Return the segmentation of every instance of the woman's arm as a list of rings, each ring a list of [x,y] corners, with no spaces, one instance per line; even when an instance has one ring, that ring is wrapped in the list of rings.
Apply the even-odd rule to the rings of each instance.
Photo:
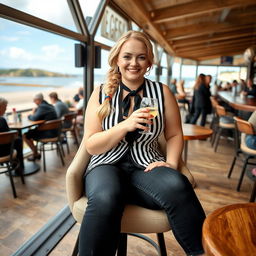
[[[139,109],[134,112],[125,120],[121,122],[109,129],[105,131],[102,130],[101,122],[97,114],[97,110],[99,106],[99,87],[94,90],[91,96],[87,105],[85,116],[85,121],[84,125],[85,133],[84,137],[87,151],[91,154],[100,154],[108,151],[117,145],[125,136],[128,132],[133,131],[138,128],[141,129],[146,129],[143,124],[152,122],[148,119],[150,116],[148,109]]]
[[[165,128],[164,132],[166,141],[166,161],[172,168],[177,169],[183,148],[183,134],[181,124],[180,112],[176,101],[172,94],[171,94],[169,89],[167,85],[163,85],[164,100],[165,114]]]
[[[165,107],[164,115],[165,127],[164,131],[166,142],[166,162],[154,162],[148,165],[144,172],[148,172],[157,167],[163,166],[172,168],[177,170],[179,161],[180,159],[183,148],[183,134],[181,125],[181,121],[180,114],[176,99],[170,91],[167,85],[163,85],[164,103],[164,109]]]

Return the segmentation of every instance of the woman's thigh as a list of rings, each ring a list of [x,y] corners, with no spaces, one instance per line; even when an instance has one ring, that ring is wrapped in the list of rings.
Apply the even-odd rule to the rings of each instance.
[[[162,209],[168,207],[174,201],[178,199],[182,195],[186,192],[194,191],[190,183],[186,177],[178,171],[170,168],[164,167],[158,167],[149,172],[137,171],[133,172],[130,179],[131,183],[130,194],[129,198],[130,202],[152,209]]]

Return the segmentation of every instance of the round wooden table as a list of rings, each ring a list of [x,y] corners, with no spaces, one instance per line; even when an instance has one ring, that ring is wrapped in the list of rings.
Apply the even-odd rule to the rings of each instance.
[[[190,140],[206,139],[207,138],[212,135],[213,131],[212,129],[205,127],[197,125],[191,124],[182,124],[183,131],[184,147],[184,162],[187,163],[188,142]]]
[[[235,204],[226,206],[218,209],[208,215],[204,223],[203,228],[203,245],[207,256],[251,256],[256,255],[256,203],[247,203],[243,204]]]

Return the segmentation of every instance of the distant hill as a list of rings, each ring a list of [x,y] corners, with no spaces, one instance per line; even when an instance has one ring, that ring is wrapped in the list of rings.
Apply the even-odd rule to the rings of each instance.
[[[43,70],[38,69],[34,69],[28,68],[30,69],[0,69],[0,77],[6,76],[9,77],[71,77],[72,75],[65,74],[54,72]]]

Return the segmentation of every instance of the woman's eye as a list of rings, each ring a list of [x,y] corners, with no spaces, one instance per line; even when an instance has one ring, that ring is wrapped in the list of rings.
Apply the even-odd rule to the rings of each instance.
[[[130,59],[130,56],[126,55],[122,57],[125,59]]]
[[[139,56],[140,61],[141,60],[145,60],[147,58],[144,56]]]

